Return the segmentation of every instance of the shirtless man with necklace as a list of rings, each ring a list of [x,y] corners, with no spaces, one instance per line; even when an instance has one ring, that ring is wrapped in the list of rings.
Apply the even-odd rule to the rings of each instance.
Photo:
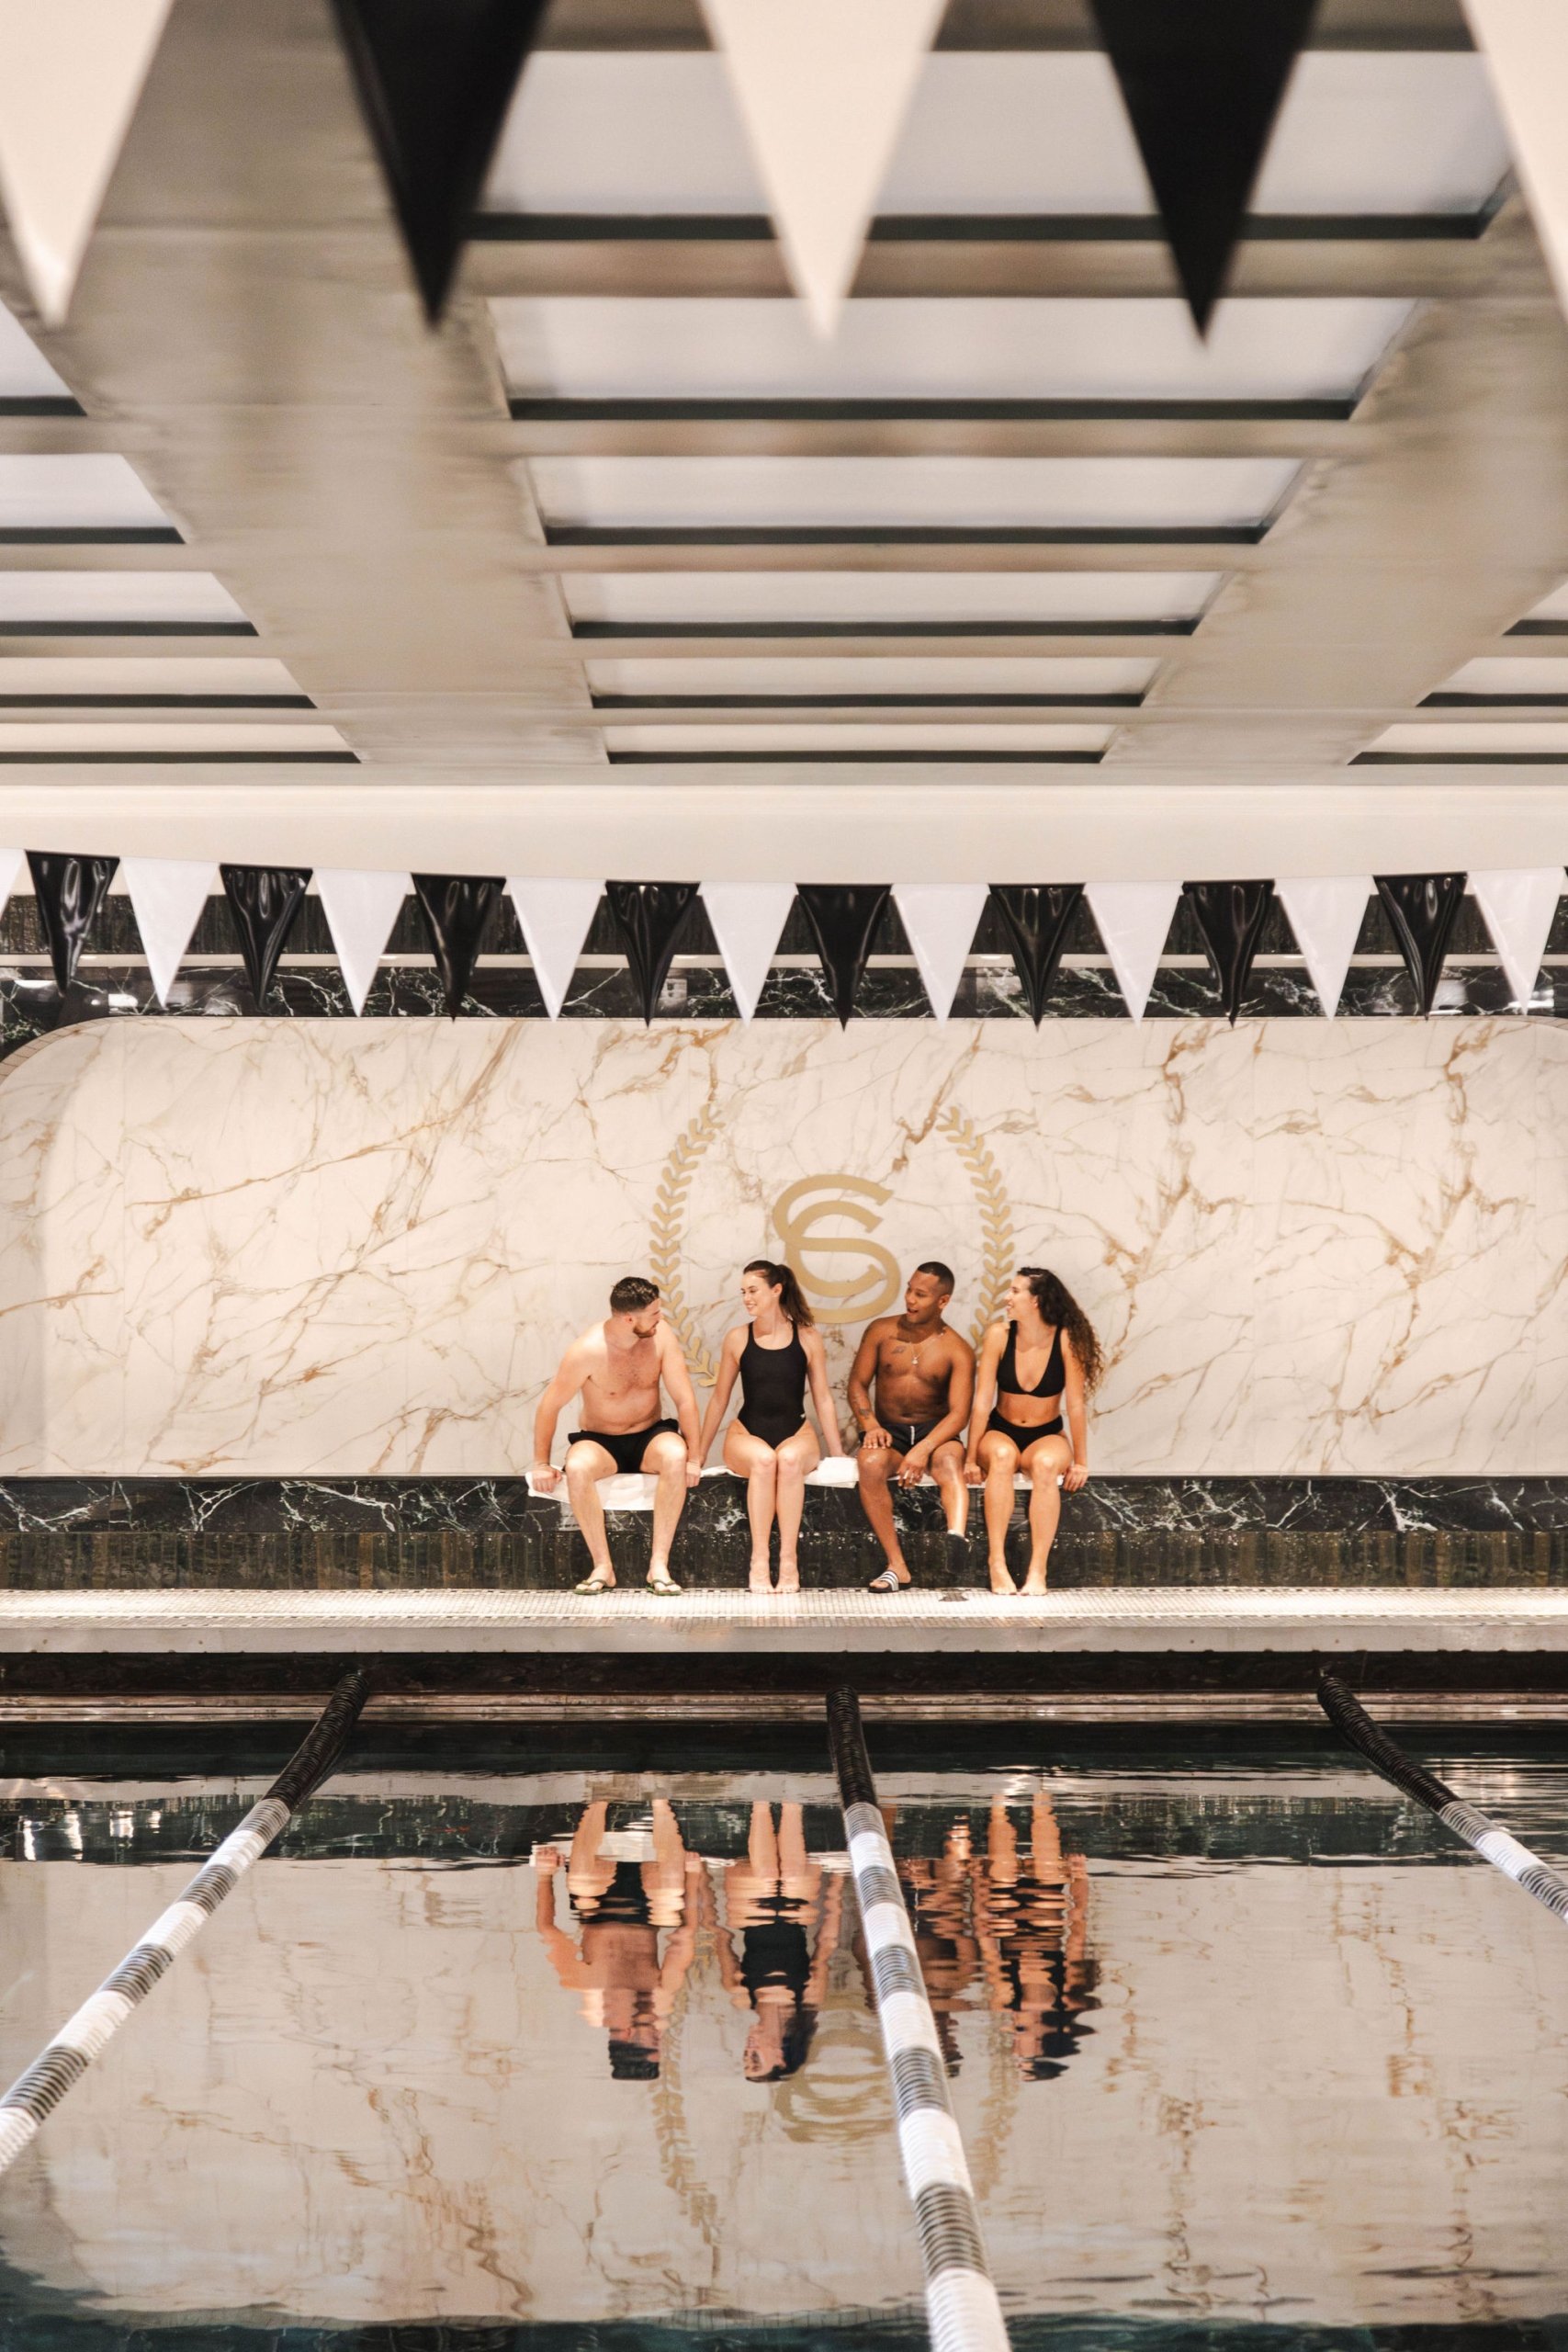
[[[956,1565],[965,1563],[968,1498],[963,1442],[973,1405],[975,1351],[942,1319],[953,1290],[953,1273],[939,1261],[926,1261],[915,1270],[907,1285],[904,1314],[875,1318],[863,1334],[848,1383],[849,1407],[862,1432],[858,1480],[863,1506],[887,1563],[869,1589],[886,1594],[908,1587],[912,1579],[899,1543],[890,1487],[892,1479],[911,1489],[929,1470],[939,1486],[947,1525],[949,1558]]]

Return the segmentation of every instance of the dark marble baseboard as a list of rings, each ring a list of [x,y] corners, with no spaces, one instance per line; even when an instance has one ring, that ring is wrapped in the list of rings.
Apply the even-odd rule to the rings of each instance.
[[[354,1589],[566,1586],[586,1572],[586,1547],[553,1501],[533,1498],[521,1479],[18,1479],[0,1487],[0,1589],[41,1589],[218,1587]],[[1451,1586],[1568,1584],[1568,1479],[1105,1478],[1066,1501],[1052,1568],[1057,1586],[1172,1585]],[[671,1560],[676,1576],[697,1587],[740,1583],[748,1558],[742,1491],[734,1480],[708,1480],[688,1505]],[[801,1544],[802,1580],[817,1587],[864,1582],[880,1560],[852,1491],[810,1490]],[[917,1577],[931,1585],[984,1581],[979,1498],[975,1499],[965,1569],[949,1562],[938,1499],[931,1490],[898,1501],[907,1555]],[[615,1555],[630,1576],[646,1567],[650,1525],[646,1512],[611,1515]],[[1023,1539],[1021,1499],[1012,1541]]]

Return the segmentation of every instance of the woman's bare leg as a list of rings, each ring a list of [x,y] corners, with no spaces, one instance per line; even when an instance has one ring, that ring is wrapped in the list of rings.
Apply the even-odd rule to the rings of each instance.
[[[734,1474],[746,1479],[748,1517],[750,1533],[750,1558],[748,1582],[750,1590],[756,1592],[772,1589],[770,1550],[777,1492],[777,1457],[773,1449],[736,1422],[732,1421],[725,1436],[724,1463]]]
[[[977,1455],[985,1473],[984,1512],[987,1533],[990,1588],[994,1594],[1011,1594],[1018,1590],[1006,1563],[1005,1544],[1014,1505],[1014,1476],[1020,1457],[1016,1444],[998,1431],[991,1430],[982,1435]]]
[[[1066,1436],[1055,1435],[1034,1442],[1026,1451],[1023,1463],[1033,1483],[1029,1510],[1031,1541],[1029,1561],[1022,1590],[1027,1596],[1045,1593],[1048,1559],[1059,1523],[1061,1504],[1057,1478],[1070,1465],[1071,1451]]]
[[[779,1534],[778,1590],[799,1590],[798,1539],[804,1504],[804,1480],[820,1459],[818,1443],[808,1423],[778,1448],[775,1456],[777,1467],[776,1506]]]

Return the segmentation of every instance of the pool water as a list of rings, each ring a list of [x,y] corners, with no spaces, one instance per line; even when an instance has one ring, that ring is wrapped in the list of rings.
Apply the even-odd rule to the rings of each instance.
[[[383,1729],[247,1878],[0,2184],[0,2352],[189,2343],[220,2352],[722,2348],[921,2344],[920,2277],[832,1785],[807,1740],[686,1761],[673,1729],[635,1759],[525,1755],[502,1733],[442,1760],[427,1738],[404,1767]],[[1002,2300],[1017,2346],[1401,2344],[1568,2346],[1568,1938],[1561,1925],[1332,1743],[1298,1734],[1188,1743],[1083,1733],[879,1735],[869,1734]],[[9,1747],[0,1792],[0,2068],[8,2081],[123,1953],[265,1783],[270,1764],[203,1767],[192,1732],[139,1758],[122,1741],[102,1781]],[[1407,1747],[1550,1858],[1568,1862],[1568,1743],[1451,1731],[1401,1734]]]

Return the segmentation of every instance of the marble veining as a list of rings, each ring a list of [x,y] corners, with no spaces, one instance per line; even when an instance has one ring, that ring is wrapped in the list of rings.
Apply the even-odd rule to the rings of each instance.
[[[828,1328],[830,1370],[840,1391],[858,1328],[898,1268],[940,1252],[959,1270],[953,1320],[976,1331],[1013,1262],[1045,1260],[1077,1291],[1106,1343],[1110,1369],[1096,1410],[1093,1466],[1110,1480],[1382,1480],[1380,1510],[1419,1514],[1445,1482],[1541,1481],[1563,1473],[1568,1329],[1561,1272],[1568,1249],[1568,1044],[1552,1025],[1515,1021],[1058,1023],[877,1021],[743,1028],[737,1023],[282,1019],[83,1023],[11,1056],[0,1124],[0,1477],[217,1479],[516,1481],[532,1455],[532,1404],[568,1336],[593,1316],[616,1272],[652,1267],[699,1373],[734,1315],[735,1272],[749,1255],[783,1247],[774,1212],[792,1183],[809,1195],[797,1237],[808,1281],[850,1270],[862,1283],[852,1323]]]

